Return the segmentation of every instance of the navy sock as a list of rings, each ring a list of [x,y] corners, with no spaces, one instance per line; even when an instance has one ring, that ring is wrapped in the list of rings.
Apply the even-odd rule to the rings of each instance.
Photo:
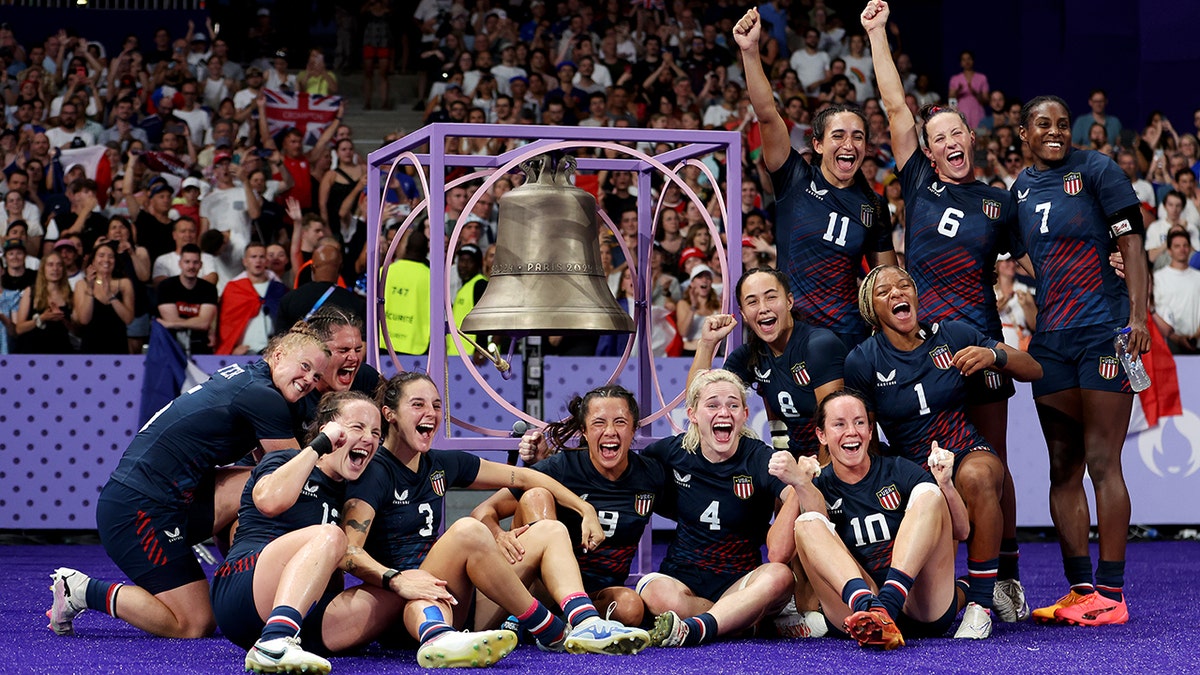
[[[418,628],[418,636],[420,644],[424,644],[440,635],[453,631],[453,626],[448,623],[440,607],[436,606],[430,606],[423,609],[424,619],[420,624]]]
[[[990,609],[993,604],[993,595],[999,561],[995,558],[984,560],[975,560],[968,558],[967,564],[969,581],[969,587],[966,593],[967,602],[974,602],[985,608]]]
[[[563,639],[566,631],[564,622],[553,614],[541,603],[535,599],[532,605],[523,613],[516,617],[521,626],[531,633],[538,642],[545,646],[551,645]]]
[[[116,601],[118,593],[124,584],[106,582],[89,577],[85,594],[85,601],[87,608],[104,612],[111,616],[116,617]]]
[[[1005,580],[1020,580],[1019,567],[1019,549],[1016,538],[1004,538],[1001,542],[998,573],[998,579]]]
[[[847,582],[843,588],[841,593],[843,601],[855,612],[868,610],[872,606],[878,604],[878,600],[864,580],[860,578],[854,578]]]
[[[1094,586],[1090,556],[1065,557],[1063,562],[1065,574],[1072,590],[1081,595],[1087,595],[1095,591]]]
[[[567,622],[570,626],[575,627],[593,618],[599,618],[599,614],[591,600],[586,593],[580,592],[566,596],[560,604]]]
[[[879,601],[893,618],[898,618],[906,600],[909,590],[914,582],[913,578],[897,568],[891,568],[878,596]]]
[[[1095,580],[1096,591],[1106,598],[1119,602],[1123,600],[1123,590],[1125,561],[1115,561],[1099,560],[1096,571]]]
[[[294,608],[285,605],[281,605],[274,608],[267,620],[261,634],[261,640],[265,642],[277,638],[298,636],[303,618],[302,614]]]
[[[684,620],[689,629],[684,645],[691,646],[702,644],[705,640],[710,640],[716,637],[718,632],[718,628],[716,620],[712,615],[707,612]]]

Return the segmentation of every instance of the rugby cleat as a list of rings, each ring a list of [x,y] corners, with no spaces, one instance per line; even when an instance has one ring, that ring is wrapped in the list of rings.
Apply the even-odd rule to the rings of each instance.
[[[823,637],[828,631],[828,625],[823,614],[818,611],[797,612],[794,597],[779,615],[772,620],[777,636],[794,639]]]
[[[315,654],[308,652],[301,648],[299,637],[283,637],[265,641],[259,639],[247,653],[244,663],[245,670],[257,673],[315,673],[319,675],[327,675],[332,668],[329,661]]]
[[[996,619],[1002,622],[1019,622],[1028,619],[1030,615],[1030,608],[1028,604],[1023,586],[1019,580],[1015,579],[996,580],[993,595],[993,609]]]
[[[49,623],[48,627],[60,636],[74,636],[73,620],[86,609],[86,592],[88,576],[76,570],[64,567],[56,569],[51,575],[52,581],[53,603],[51,609],[46,612]]]
[[[475,632],[446,632],[424,643],[417,651],[417,661],[422,668],[439,668],[484,667],[494,664],[512,652],[517,643],[517,634],[508,630],[491,630]]]
[[[605,619],[595,618],[572,629],[566,639],[565,644],[566,651],[573,654],[593,653],[618,655],[635,654],[650,646],[651,638],[646,631],[639,628],[628,627],[618,622]]]
[[[1123,597],[1121,601],[1116,601],[1094,592],[1078,603],[1056,610],[1055,617],[1061,622],[1076,625],[1090,626],[1124,624],[1128,621],[1129,615],[1127,605]]]
[[[1072,606],[1081,602],[1089,596],[1080,594],[1072,590],[1062,597],[1052,605],[1036,609],[1032,611],[1032,617],[1035,621],[1045,623],[1054,623],[1059,622],[1057,615],[1059,610]]]
[[[689,633],[689,629],[682,619],[673,611],[668,611],[656,617],[654,625],[649,633],[651,644],[658,647],[682,647]]]
[[[903,636],[888,612],[882,607],[873,607],[866,611],[855,612],[845,619],[843,626],[844,631],[856,639],[862,647],[880,648],[884,650],[891,650],[905,645]]]
[[[960,624],[954,636],[957,639],[987,639],[992,633],[992,620],[991,611],[974,602],[969,602],[966,607]]]

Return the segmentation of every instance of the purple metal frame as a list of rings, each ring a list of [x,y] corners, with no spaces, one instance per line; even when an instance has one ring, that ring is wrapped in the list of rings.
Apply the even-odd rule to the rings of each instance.
[[[729,245],[723,264],[725,283],[722,296],[724,311],[728,311],[733,282],[741,275],[741,136],[737,132],[438,123],[427,126],[369,154],[368,194],[376,197],[368,201],[368,259],[373,266],[367,277],[368,308],[367,325],[382,326],[380,293],[400,235],[418,221],[422,207],[412,211],[381,261],[378,248],[384,192],[380,176],[389,175],[405,163],[416,165],[427,197],[423,206],[431,223],[444,223],[444,199],[427,199],[428,195],[443,195],[447,186],[445,175],[448,167],[474,168],[473,176],[489,176],[499,170],[510,171],[522,160],[545,151],[576,147],[607,147],[626,152],[627,158],[578,158],[580,171],[625,170],[637,172],[639,223],[637,271],[640,277],[648,268],[658,205],[650,199],[652,173],[659,170],[668,180],[686,162],[719,150],[738,161],[726,162],[724,189],[714,181],[714,188],[725,197],[724,227]],[[449,325],[449,300],[446,293],[447,258],[443,255],[430,255],[431,291],[430,295],[431,341],[427,360],[429,374],[445,384],[448,367],[445,343],[441,338]],[[427,149],[445,148],[447,137],[498,137],[529,141],[525,145],[497,156],[451,155]],[[513,448],[513,441],[504,430],[482,430],[483,436],[450,438],[449,406],[445,406],[445,434],[434,441],[437,448],[468,450],[500,450]],[[649,329],[638,332],[639,401],[651,401],[654,375]],[[646,155],[615,143],[644,141],[672,143],[676,148],[658,155]],[[648,326],[647,283],[637,283],[638,326]],[[376,367],[381,366],[377,330],[368,331],[368,352]],[[648,424],[638,438],[639,446],[650,441]],[[490,391],[468,359],[464,360],[483,388]],[[464,219],[480,195],[473,194],[464,211]],[[736,330],[726,348],[731,350],[741,338]],[[456,241],[463,222],[460,218],[450,239]],[[685,197],[698,200],[689,188],[682,185]],[[662,407],[661,414],[678,404],[678,399]],[[729,195],[735,195],[734,208],[729,210]],[[436,235],[437,225],[430,229]]]

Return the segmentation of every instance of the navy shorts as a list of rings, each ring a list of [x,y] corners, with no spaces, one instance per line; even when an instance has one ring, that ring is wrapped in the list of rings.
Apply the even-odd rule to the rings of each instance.
[[[715,602],[730,588],[750,572],[721,573],[703,570],[694,565],[677,565],[665,560],[659,571],[664,574],[674,578],[686,585],[696,596]]]
[[[211,592],[213,611],[222,635],[239,647],[250,649],[259,638],[265,625],[254,602],[253,578],[260,551],[237,559],[224,561],[214,574]],[[341,591],[341,574],[335,574],[334,579],[310,612],[305,616],[301,626],[301,637],[304,650],[325,656],[330,653],[322,639],[322,624],[325,612],[330,604]]]
[[[944,636],[952,624],[958,612],[957,597],[952,597],[950,605],[944,614],[936,620],[929,622],[919,621],[910,617],[902,611],[900,615],[896,620],[897,626],[906,639],[911,638],[937,637]]]
[[[1074,329],[1035,333],[1029,347],[1029,354],[1041,364],[1045,375],[1032,383],[1032,392],[1035,399],[1039,397],[1069,389],[1077,388],[1117,393],[1132,393],[1125,371],[1116,355],[1113,343],[1114,331],[1112,326],[1097,325]]]
[[[988,369],[984,369],[967,378],[967,405],[981,405],[1004,401],[1015,395],[1015,388],[1011,377],[1002,373]]]
[[[192,550],[193,545],[209,538],[212,534],[213,510],[213,475],[196,491],[197,497],[190,504],[182,506],[166,506],[151,500],[141,493],[126,486],[111,481],[104,486],[98,499],[96,518],[100,539],[108,555],[132,581],[153,595],[207,579]]]

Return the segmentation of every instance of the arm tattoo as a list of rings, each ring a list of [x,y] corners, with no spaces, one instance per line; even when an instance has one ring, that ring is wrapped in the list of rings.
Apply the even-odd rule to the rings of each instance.
[[[371,519],[366,519],[362,522],[352,519],[347,521],[347,526],[359,532],[367,533],[373,520]]]
[[[510,486],[515,485],[516,481],[515,476],[515,470],[511,470],[513,471],[510,471]]]

